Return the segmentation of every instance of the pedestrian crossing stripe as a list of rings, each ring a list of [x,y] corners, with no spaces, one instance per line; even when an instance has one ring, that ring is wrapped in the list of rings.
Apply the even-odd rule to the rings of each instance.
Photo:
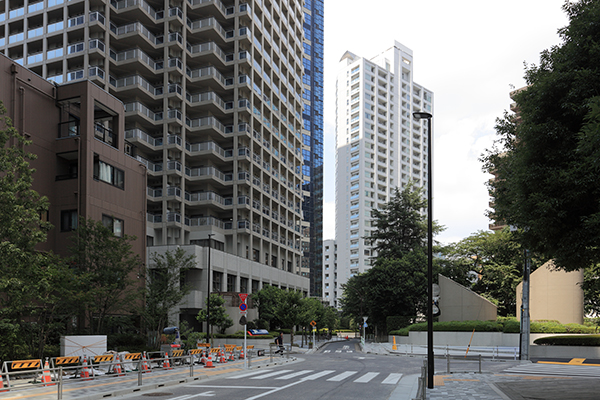
[[[505,373],[515,374],[536,375],[546,375],[553,376],[555,375],[572,376],[600,377],[600,368],[583,364],[545,364],[536,363],[532,364],[512,367],[504,370]]]
[[[298,378],[302,381],[313,381],[333,374],[337,372],[336,370],[326,370],[315,372],[312,370],[302,370],[298,371],[286,370],[277,371],[269,370],[256,371],[234,376],[227,377],[226,379],[238,379],[247,378],[257,380],[272,378],[279,380],[286,380]],[[340,382],[357,374],[359,371],[343,371],[325,380],[332,382]],[[380,372],[368,372],[353,380],[353,383],[369,383],[381,374]],[[380,384],[393,385],[398,383],[402,376],[402,373],[389,373],[385,379]]]

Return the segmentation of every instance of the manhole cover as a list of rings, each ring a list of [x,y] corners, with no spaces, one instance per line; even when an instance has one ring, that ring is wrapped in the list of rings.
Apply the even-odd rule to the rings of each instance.
[[[156,392],[152,393],[146,393],[142,395],[144,396],[155,397],[164,396],[168,396],[173,395],[173,393],[165,392]]]

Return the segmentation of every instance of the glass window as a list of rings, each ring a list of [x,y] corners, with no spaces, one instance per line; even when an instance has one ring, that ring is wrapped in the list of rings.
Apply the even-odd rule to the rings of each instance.
[[[61,232],[71,231],[76,229],[77,227],[78,218],[77,214],[77,210],[62,210],[61,213]]]
[[[111,165],[99,160],[97,154],[94,158],[94,179],[102,181],[110,184],[119,188],[124,189],[124,171],[114,167]]]
[[[123,227],[124,221],[121,219],[106,215],[103,214],[102,218],[102,222],[105,227],[112,231],[115,236],[119,237],[123,237]]]

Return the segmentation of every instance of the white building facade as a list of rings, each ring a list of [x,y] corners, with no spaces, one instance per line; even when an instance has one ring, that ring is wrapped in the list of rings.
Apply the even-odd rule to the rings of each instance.
[[[338,274],[337,267],[337,257],[335,240],[331,239],[323,240],[323,286],[322,290],[323,296],[323,301],[328,303],[332,307],[339,307],[337,300],[339,288],[337,284],[337,278]]]
[[[373,228],[372,210],[379,209],[390,200],[396,187],[403,188],[410,180],[427,191],[427,123],[414,119],[411,114],[416,111],[433,112],[433,93],[413,81],[413,51],[397,42],[369,60],[346,51],[341,59],[336,82],[336,195],[337,295],[332,300],[336,305],[342,294],[341,287],[349,278],[370,268],[373,255],[371,247],[366,242]]]

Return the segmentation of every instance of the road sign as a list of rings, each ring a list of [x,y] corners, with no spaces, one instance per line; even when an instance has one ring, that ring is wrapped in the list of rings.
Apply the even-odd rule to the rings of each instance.
[[[243,304],[240,304],[239,308],[241,312],[245,313],[247,309],[247,305],[245,303],[241,303]]]
[[[314,327],[316,326],[316,323],[313,319],[310,323],[311,326]]]
[[[245,315],[242,315],[239,321],[240,326],[241,325],[245,325],[247,324],[247,320]]]
[[[248,296],[248,294],[246,293],[239,293],[239,296],[242,301],[243,302],[245,303]]]

